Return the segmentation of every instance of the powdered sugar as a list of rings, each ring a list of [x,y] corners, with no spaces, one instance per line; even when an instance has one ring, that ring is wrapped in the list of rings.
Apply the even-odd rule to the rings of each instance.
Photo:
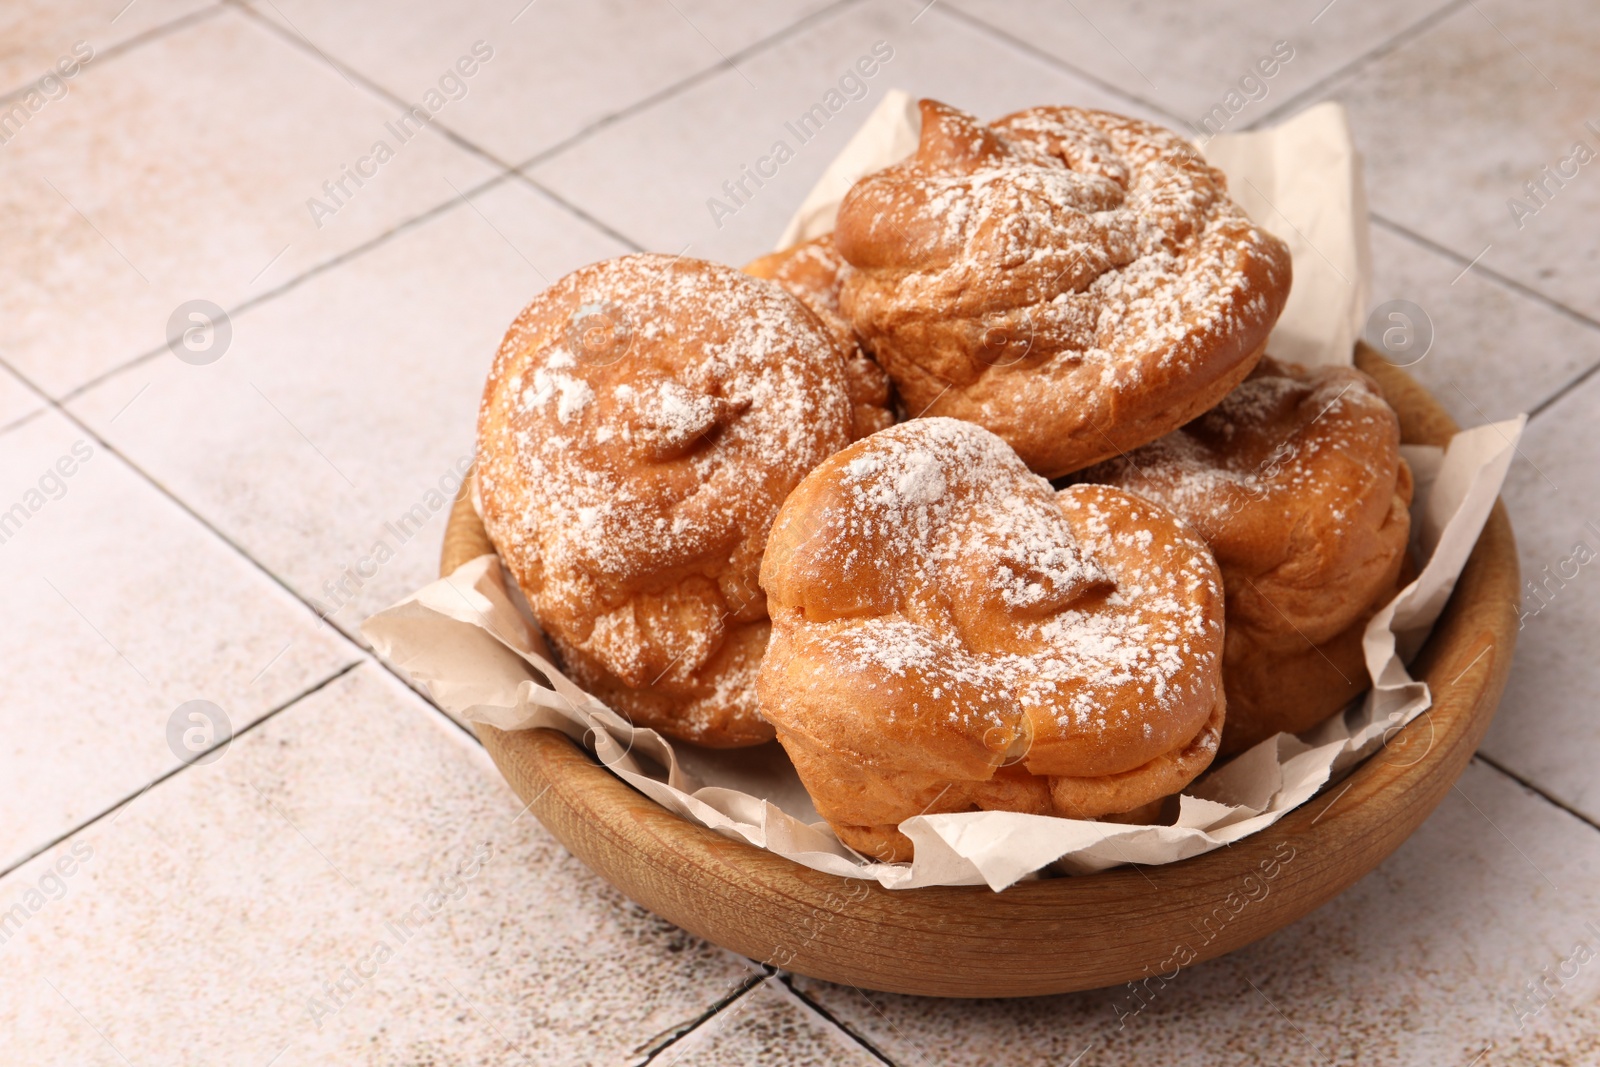
[[[835,241],[855,269],[842,285],[841,308],[897,383],[910,409],[971,419],[1001,434],[1037,470],[1058,475],[1114,451],[1117,411],[1138,410],[1132,420],[1158,420],[1161,409],[1184,410],[1197,386],[1226,378],[1226,370],[1255,353],[1288,295],[1290,261],[1286,246],[1252,224],[1227,195],[1224,176],[1207,166],[1173,133],[1130,118],[1068,108],[1037,108],[985,126],[969,115],[925,100],[922,142],[915,156],[862,179],[841,203]],[[1029,419],[1045,397],[1050,409],[1043,421],[1061,426],[1053,441],[1038,440]]]
[[[663,686],[693,693],[700,703],[682,712],[708,729],[734,705],[754,720],[753,662],[729,662],[712,678],[700,678],[735,626],[766,624],[756,574],[769,525],[784,497],[806,472],[849,440],[851,413],[840,356],[822,326],[778,286],[702,261],[643,254],[600,263],[568,276],[536,300],[509,331],[491,375],[480,420],[479,481],[486,528],[556,644],[594,660],[632,686]]]
[[[1173,727],[1163,716],[1205,700],[1215,686],[1221,627],[1210,606],[1219,598],[1208,554],[1192,539],[1171,536],[1172,521],[1131,496],[1094,494],[1058,498],[1046,481],[1028,473],[1002,440],[972,424],[940,417],[904,423],[852,447],[831,477],[837,481],[822,513],[810,519],[818,531],[782,568],[785,580],[798,580],[803,618],[820,622],[843,611],[847,619],[812,637],[830,662],[849,664],[872,684],[907,698],[914,712],[935,708],[947,721],[978,732],[991,727],[1054,735],[1123,729],[1146,735],[1130,718],[1151,718],[1161,724],[1156,745],[1174,743]],[[833,591],[862,583],[887,591],[866,609],[841,609],[832,602]],[[1199,722],[1177,728],[1187,742]],[[1168,533],[1159,542],[1145,519]]]
[[[854,437],[861,438],[894,423],[888,376],[863,350],[854,328],[842,317],[839,300],[843,277],[851,270],[828,235],[752,262],[745,268],[748,273],[777,282],[820,317],[845,358],[846,387],[853,404]]]
[[[1312,371],[1264,358],[1250,377],[1228,394],[1217,406],[1178,431],[1075,476],[1076,480],[1119,485],[1134,489],[1175,510],[1209,540],[1227,542],[1236,514],[1258,508],[1265,514],[1283,515],[1283,500],[1326,499],[1317,512],[1319,524],[1335,530],[1354,519],[1356,511],[1340,502],[1362,497],[1376,478],[1393,478],[1393,471],[1368,470],[1358,479],[1329,477],[1327,461],[1352,456],[1355,471],[1367,467],[1367,458],[1385,454],[1384,439],[1398,437],[1395,416],[1369,378],[1349,368],[1328,368]]]

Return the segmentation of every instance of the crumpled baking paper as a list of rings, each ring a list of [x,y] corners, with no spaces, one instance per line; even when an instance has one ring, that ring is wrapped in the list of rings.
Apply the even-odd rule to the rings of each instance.
[[[1289,243],[1295,275],[1287,303],[1269,338],[1268,349],[1276,358],[1305,365],[1348,364],[1370,308],[1370,246],[1361,158],[1355,149],[1345,110],[1339,103],[1325,101],[1268,130],[1215,136],[1204,143],[1206,161],[1227,175],[1230,194],[1255,222]]]
[[[1418,485],[1412,511],[1419,577],[1372,619],[1364,638],[1372,689],[1364,697],[1303,736],[1280,734],[1202,775],[1181,798],[1175,826],[1129,825],[1004,812],[919,815],[900,825],[917,846],[912,864],[872,862],[844,846],[819,818],[779,746],[716,752],[673,744],[652,730],[636,728],[562,675],[495,555],[481,556],[368,620],[362,630],[379,655],[425,687],[440,705],[461,718],[507,730],[552,727],[586,746],[626,782],[682,817],[829,874],[873,879],[890,889],[983,883],[998,891],[1047,867],[1078,874],[1127,863],[1162,864],[1209,851],[1269,826],[1379,747],[1432,702],[1427,685],[1411,678],[1405,666],[1442,610],[1500,490],[1526,418],[1521,417],[1459,433],[1446,448],[1407,447]],[[1273,232],[1294,231],[1295,293],[1314,290],[1314,306],[1277,328],[1268,349],[1305,362],[1350,362],[1367,295],[1366,220],[1358,160],[1339,105],[1320,105],[1272,130],[1211,138],[1206,155],[1228,173],[1232,190],[1253,187],[1270,212],[1253,216]],[[859,175],[903,157],[916,145],[916,111],[910,96],[891,91],[819,182],[785,233],[786,244],[828,231],[843,192]]]

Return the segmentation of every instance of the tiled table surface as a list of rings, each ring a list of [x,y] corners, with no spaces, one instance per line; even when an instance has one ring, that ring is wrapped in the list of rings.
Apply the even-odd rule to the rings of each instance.
[[[26,514],[0,532],[0,656],[7,678],[0,766],[0,1062],[45,1064],[842,1063],[1599,1063],[1600,1035],[1600,731],[1596,716],[1600,485],[1593,428],[1600,419],[1600,163],[1548,180],[1579,143],[1600,150],[1600,19],[1587,0],[1346,0],[1194,6],[989,0],[714,3],[709,0],[468,0],[397,10],[366,0],[327,5],[301,0],[11,0],[0,22],[0,502]],[[1463,423],[1534,414],[1507,489],[1527,577],[1536,577],[1509,692],[1480,758],[1421,832],[1349,893],[1278,935],[1192,972],[1120,1023],[1108,991],[1032,1001],[956,1003],[883,996],[779,974],[700,942],[619,898],[524,814],[474,740],[370,657],[355,635],[365,615],[432,577],[444,515],[428,502],[470,449],[474,401],[497,336],[532,293],[579,264],[639,247],[740,262],[768,248],[792,206],[888,86],[940,97],[988,116],[1040,101],[1103,106],[1180,125],[1212,110],[1281,39],[1295,54],[1229,122],[1243,130],[1328,98],[1345,102],[1367,159],[1378,301],[1405,297],[1427,309],[1437,336],[1417,372]],[[778,177],[718,225],[705,203],[880,40],[894,57]],[[177,360],[163,341],[173,310],[198,298],[228,309],[232,337],[210,363]],[[184,765],[168,739],[175,712],[192,699],[223,708],[237,737],[218,759]],[[387,124],[437,89],[434,120],[400,144]],[[337,197],[328,189],[383,139],[395,150]],[[346,578],[379,540],[394,554],[374,575]],[[403,537],[385,525],[421,504],[429,522]]]

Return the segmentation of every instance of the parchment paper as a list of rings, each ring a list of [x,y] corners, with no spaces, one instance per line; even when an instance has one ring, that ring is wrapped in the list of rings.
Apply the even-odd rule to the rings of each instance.
[[[921,815],[900,824],[917,846],[913,864],[874,863],[847,849],[819,819],[779,747],[715,753],[672,744],[653,731],[634,727],[559,673],[518,595],[510,593],[496,556],[482,556],[368,620],[362,630],[378,654],[426,688],[441,706],[467,720],[509,730],[550,726],[586,745],[627,783],[684,817],[824,872],[876,880],[888,888],[985,883],[997,891],[1052,864],[1072,874],[1128,863],[1159,864],[1210,851],[1270,825],[1377,748],[1430,705],[1430,691],[1404,667],[1441,611],[1498,494],[1524,423],[1520,418],[1459,433],[1446,448],[1406,448],[1418,481],[1412,521],[1420,575],[1373,619],[1364,638],[1372,691],[1300,738],[1282,733],[1201,776],[1181,798],[1176,826],[1135,826],[1002,812]],[[1234,194],[1253,186],[1272,217],[1254,213],[1258,223],[1291,241],[1296,293],[1311,292],[1304,311],[1279,323],[1268,350],[1306,362],[1350,362],[1367,296],[1366,219],[1359,167],[1341,107],[1319,105],[1271,131],[1213,137],[1206,146],[1208,157],[1228,174]],[[842,194],[859,175],[906,155],[916,144],[916,111],[906,93],[890,92],[819,182],[785,233],[785,244],[828,231]]]

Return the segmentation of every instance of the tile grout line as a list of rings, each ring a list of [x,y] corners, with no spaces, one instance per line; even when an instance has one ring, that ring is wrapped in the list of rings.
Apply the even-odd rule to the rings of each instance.
[[[1370,62],[1380,59],[1421,36],[1468,4],[1470,0],[1452,0],[1408,26],[1401,29],[1360,55],[1336,68],[1246,125],[1243,129],[1253,129],[1279,118],[1307,101],[1324,94],[1332,87]]]
[[[579,207],[521,170],[511,170],[510,175],[545,197],[564,210],[596,229],[636,252],[642,252],[646,250],[643,245],[610,226],[586,210]]]
[[[524,182],[576,216],[634,250],[642,250],[638,243],[604,222],[573,205],[524,173],[525,169],[550,159],[608,126],[665,101],[744,59],[778,45],[810,24],[859,3],[863,0],[836,0],[831,4],[808,14],[706,67],[614,112],[598,118],[566,138],[550,145],[520,163],[509,162],[462,134],[443,121],[429,121],[451,143]],[[317,50],[317,55],[345,76],[354,78],[370,92],[393,105],[408,109],[412,104],[366,74]],[[240,0],[223,0],[224,4],[243,13],[298,50],[316,49],[309,40],[290,32]]]
[[[1025,40],[998,26],[959,7],[941,6],[933,10],[935,14],[961,21],[997,40],[1019,50],[1048,65],[1064,71],[1113,95],[1135,103],[1168,118],[1175,124],[1186,124],[1185,120],[1166,106],[1147,99],[1115,83],[1081,68],[1069,61]]]
[[[324,625],[341,641],[348,645],[360,658],[376,664],[421,698],[425,705],[480,744],[475,734],[438,705],[431,696],[385,661],[352,639],[338,626],[329,622],[315,605],[233,539],[221,530],[127,455],[115,447],[72,411],[48,396],[48,407],[41,410],[53,410],[92,438],[109,454],[114,456],[199,525],[231,549],[234,553],[312,614],[320,625]],[[38,391],[34,383],[0,356],[0,366],[12,371],[23,382]]]
[[[0,869],[0,880],[44,853],[88,829],[103,819],[136,800],[145,793],[185,770],[197,765],[199,758],[230,745],[303,700],[330,686],[370,660],[369,656],[363,655],[299,692],[210,748],[196,755],[194,760],[182,761],[176,766],[152,779],[136,791],[121,798],[91,817],[67,830],[6,866]]]
[[[306,270],[272,289],[244,300],[225,310],[230,317],[262,305],[347,262],[374,250],[391,239],[434,220],[460,205],[463,197],[472,198],[489,191],[494,187],[515,178],[515,173],[507,171],[492,176],[460,195],[455,194],[352,248]],[[97,374],[57,396],[35,390],[65,405],[119,374],[159,356],[170,347],[163,342],[115,366]]]
[[[663,1031],[649,1038],[641,1048],[637,1050],[639,1058],[631,1061],[631,1067],[645,1067],[656,1062],[657,1057],[700,1029],[704,1024],[772,978],[772,971],[763,969],[754,973],[735,985],[732,990],[717,998],[701,1013],[682,1023],[668,1028],[675,1031],[672,1036],[653,1048],[649,1047],[652,1042],[661,1038]]]
[[[1479,263],[1473,267],[1475,272],[1511,291],[1565,317],[1583,327],[1600,331],[1600,321],[1518,280]],[[1461,264],[1470,262],[1467,257],[1398,222],[1376,213],[1369,213],[1373,222],[1427,250]],[[1600,361],[1596,361],[1537,404],[1528,413],[1530,421],[1564,396],[1580,386],[1600,370]]]
[[[549,190],[521,171],[528,163],[517,165],[504,159],[453,129],[444,121],[430,121],[429,126],[436,129],[445,140],[500,171],[493,182],[520,181],[593,228],[635,251],[643,251],[638,243]],[[291,47],[301,51],[314,50],[319,57],[348,78],[353,78],[370,93],[393,106],[405,108],[412,106],[397,94],[362,72],[317,50],[312,42],[295,32],[291,32],[240,0],[222,0],[229,6],[241,12]],[[478,195],[484,185],[445,202],[440,208],[451,206],[455,201]],[[684,82],[710,76],[722,68],[720,64],[694,74]],[[582,140],[598,122],[579,131],[573,140]],[[368,244],[374,244],[387,238],[386,233]],[[677,82],[668,91],[677,88]]]
[[[1574,308],[1480,262],[1474,269],[1475,273],[1481,274],[1503,286],[1536,301],[1584,326],[1600,331],[1600,321]],[[1402,224],[1374,211],[1370,216],[1374,222],[1396,234],[1402,236],[1427,249],[1464,265],[1472,261],[1468,257]]]
[[[115,59],[126,53],[137,49],[160,38],[216,16],[225,9],[225,0],[219,0],[211,6],[179,16],[165,23],[161,23],[101,51],[95,51],[88,63],[80,63],[80,73],[87,69],[97,69],[102,61]],[[44,73],[16,88],[0,95],[0,108],[26,95],[41,78],[47,76],[55,67],[47,67]]]
[[[597,133],[686,91],[711,78],[729,66],[724,62],[689,75],[637,101],[599,118],[580,130],[540,150],[511,168],[518,171],[538,165],[570,149]],[[753,43],[727,57],[731,61],[741,61],[782,43],[788,38],[815,23],[851,7],[859,6],[866,0],[835,0],[828,5],[804,16],[778,32]]]
[[[640,247],[636,242],[568,202],[522,171],[567,150],[601,129],[667,99],[718,73],[725,63],[695,73],[617,111],[601,117],[565,139],[514,165],[507,163],[452,130],[443,122],[432,122],[448,140],[501,171],[461,195],[472,198],[507,180],[521,181],[567,213],[637,251]],[[231,314],[246,311],[287,292],[323,272],[366,253],[415,226],[445,213],[462,199],[454,195],[350,249],[308,269],[272,289],[227,309]],[[859,4],[863,0],[836,0],[834,4],[805,16],[784,29],[733,54],[732,60],[739,60],[780,43],[786,36],[831,13]],[[167,346],[161,343],[72,387],[57,398],[65,404],[114,376],[160,354]],[[224,0],[205,14],[231,9],[247,15],[301,51],[309,46],[252,9],[233,0]],[[357,70],[336,63],[340,73],[347,73],[361,81],[368,91],[391,103],[404,102]]]
[[[1401,29],[1372,48],[1313,82],[1261,116],[1245,124],[1241,130],[1254,129],[1277,118],[1308,98],[1326,91],[1328,87],[1359,67],[1390,52],[1430,29],[1437,22],[1467,5],[1470,0],[1453,0],[1442,7]],[[1146,98],[1120,85],[1092,73],[1061,57],[1019,37],[979,16],[958,7],[939,8],[945,14],[965,22],[1051,65],[1075,75],[1102,89],[1144,106],[1168,118],[1177,126],[1192,126],[1187,120],[1165,105]]]
[[[50,405],[46,402],[32,410],[14,419],[10,422],[0,426],[0,437],[22,427],[31,421],[51,411]]]
[[[1549,397],[1532,408],[1528,413],[1530,421],[1569,394],[1586,384],[1600,369],[1600,361],[1597,361],[1559,389]]]
[[[1557,797],[1545,789],[1501,764],[1497,759],[1486,755],[1480,750],[1474,753],[1475,758],[1544,800],[1595,830],[1600,832],[1600,822]]]
[[[315,56],[347,79],[353,78],[352,87],[357,83],[368,92],[386,103],[406,109],[414,105],[342,60],[337,60],[323,52],[298,32],[280,25],[242,0],[221,0],[224,6],[236,12],[297,51]],[[514,169],[504,160],[457,133],[444,123],[430,118],[425,128],[437,129],[446,140],[504,172]]]
[[[779,979],[791,993],[839,1031],[865,1050],[870,1055],[889,1067],[896,1067],[894,1061],[873,1043],[837,1018],[833,1013],[807,994],[795,986],[792,974],[786,974]]]

